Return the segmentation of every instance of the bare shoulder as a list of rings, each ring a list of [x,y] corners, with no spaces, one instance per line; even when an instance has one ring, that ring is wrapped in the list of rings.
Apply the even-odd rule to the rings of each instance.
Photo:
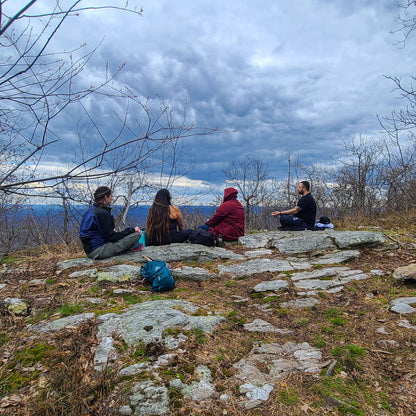
[[[170,217],[173,219],[178,217],[181,213],[180,209],[176,206],[174,205],[170,205]]]

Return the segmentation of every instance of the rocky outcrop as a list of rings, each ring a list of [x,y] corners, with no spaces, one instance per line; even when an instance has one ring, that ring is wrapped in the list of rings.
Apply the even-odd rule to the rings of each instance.
[[[171,415],[170,394],[175,393],[199,406],[206,402],[218,401],[229,402],[232,396],[239,395],[240,404],[248,411],[266,402],[282,377],[292,372],[318,374],[329,362],[322,358],[321,351],[300,339],[295,325],[289,328],[281,327],[273,315],[276,311],[293,314],[295,309],[321,307],[322,299],[342,290],[349,282],[365,279],[380,271],[366,272],[351,269],[346,265],[339,265],[360,256],[359,248],[383,244],[384,236],[377,232],[339,232],[334,230],[319,232],[273,232],[253,234],[241,238],[237,254],[229,249],[186,244],[175,244],[157,247],[147,247],[142,250],[99,261],[83,258],[61,262],[58,266],[58,274],[72,268],[85,268],[64,273],[72,279],[88,279],[110,283],[96,286],[103,290],[94,298],[94,293],[82,293],[81,300],[101,306],[89,308],[105,314],[87,313],[61,318],[31,326],[32,332],[47,332],[76,327],[92,319],[96,325],[97,344],[94,356],[94,370],[100,375],[110,366],[117,368],[121,386],[127,392],[122,406],[118,410],[121,415]],[[216,390],[213,368],[194,362],[187,379],[175,373],[168,381],[162,378],[162,371],[185,354],[192,334],[208,334],[222,324],[231,325],[233,314],[237,311],[250,311],[249,323],[240,319],[234,328],[246,337],[252,336],[249,346],[234,364],[235,375],[230,376],[239,389]],[[176,280],[190,280],[198,283],[187,284],[192,288],[204,285],[207,279],[216,279],[214,283],[225,281],[238,285],[240,279],[245,281],[244,292],[234,293],[224,301],[224,311],[213,310],[197,296],[191,302],[178,299],[180,291],[172,292],[175,299],[149,300],[124,307],[116,313],[105,313],[105,307],[115,300],[119,301],[121,296],[134,293],[138,297],[149,292],[138,291],[135,283],[141,280],[140,266],[145,263],[145,256],[170,262],[191,262],[200,267],[194,267],[184,264],[173,264],[171,271]],[[157,351],[145,360],[134,360],[132,353],[125,362],[119,343],[132,350],[141,346]],[[391,302],[391,312],[410,313],[415,312],[416,299],[402,297]],[[388,331],[383,327],[379,334],[385,334],[378,344],[384,348],[397,348],[385,335]],[[403,319],[397,324],[412,331],[415,327]],[[279,341],[258,343],[258,338]],[[405,271],[399,270],[397,276],[406,275]],[[261,292],[274,292],[271,297]],[[228,313],[229,323],[222,313]],[[218,298],[224,296],[218,289]],[[111,299],[107,290],[111,286]],[[268,298],[274,299],[271,307]]]
[[[277,248],[281,254],[287,255],[301,253],[311,253],[324,250],[345,249],[360,247],[375,247],[381,245],[386,241],[384,236],[381,232],[365,231],[342,231],[327,230],[323,231],[283,232],[270,232],[251,234],[247,236],[240,237],[239,242],[243,245],[249,248]]]

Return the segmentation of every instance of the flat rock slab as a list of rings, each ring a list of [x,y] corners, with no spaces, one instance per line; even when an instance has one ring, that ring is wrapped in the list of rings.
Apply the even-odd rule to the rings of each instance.
[[[397,313],[402,314],[406,314],[416,312],[416,308],[412,306],[410,305],[412,305],[416,306],[416,297],[400,297],[395,299],[391,302],[391,306],[390,310]]]
[[[376,247],[384,243],[385,243],[386,239],[382,232],[366,231],[331,231],[331,235],[336,245],[340,249],[348,249],[358,247]]]
[[[416,263],[413,263],[406,266],[399,267],[394,270],[393,274],[393,278],[398,281],[412,280],[416,280]]]
[[[290,263],[286,260],[276,259],[255,259],[236,264],[228,265],[218,265],[219,274],[223,274],[227,273],[232,274],[239,276],[250,275],[258,273],[270,272],[285,271],[289,271],[294,270]]]
[[[54,320],[54,321],[36,324],[31,327],[31,331],[49,332],[58,331],[65,328],[70,327],[76,327],[80,325],[90,319],[94,319],[94,313],[86,313],[82,314],[74,315]]]
[[[257,250],[253,250],[247,251],[244,253],[246,257],[253,258],[258,257],[271,256],[269,255],[273,254],[273,250],[269,249],[255,249]]]
[[[67,277],[74,278],[85,277],[92,278],[96,278],[98,270],[99,269],[94,268],[92,269],[87,269],[79,271],[76,271],[68,275],[70,276]]]
[[[119,282],[126,282],[135,280],[140,279],[141,275],[141,267],[132,265],[122,264],[123,265],[118,265],[105,268],[101,271],[96,273],[97,280],[98,282],[102,281]]]
[[[310,297],[306,297],[308,298],[301,298],[285,302],[280,303],[280,307],[284,308],[295,309],[309,308],[314,306],[320,303],[317,299]]]
[[[197,260],[201,262],[205,262],[222,259],[223,260],[244,260],[245,256],[238,254],[220,247],[208,247],[197,244],[180,244],[176,243],[162,246],[149,246],[144,248],[138,252],[134,252],[120,255],[113,258],[122,261],[128,261],[141,263],[146,261],[144,255],[154,259],[160,259],[167,262],[191,260]]]
[[[320,251],[335,250],[336,248],[331,238],[327,234],[317,233],[310,231],[304,231],[299,235],[288,237],[289,238],[272,239],[269,244],[270,247],[277,248],[282,255],[291,255],[299,253],[310,253]]]
[[[171,269],[172,274],[175,279],[178,278],[184,280],[199,281],[206,280],[214,278],[218,275],[211,273],[205,269],[197,267],[184,266],[180,268]]]
[[[255,286],[253,289],[254,292],[263,292],[272,291],[276,292],[284,290],[288,288],[289,287],[289,283],[285,280],[276,280],[272,281],[268,281],[262,282]]]
[[[57,268],[62,271],[70,268],[77,267],[88,266],[92,266],[96,264],[95,261],[89,258],[85,257],[82,258],[72,259],[62,261],[57,263]]]
[[[96,371],[103,371],[109,362],[115,360],[115,350],[113,346],[113,335],[120,337],[128,344],[132,346],[139,342],[146,344],[153,343],[163,344],[167,349],[177,349],[186,338],[181,334],[175,337],[171,335],[164,337],[164,331],[169,328],[188,330],[198,329],[208,333],[226,319],[222,316],[210,315],[194,315],[200,309],[190,302],[178,300],[157,300],[134,305],[127,309],[124,313],[118,314],[113,313],[102,315],[97,318],[100,323],[98,327],[97,337],[100,341],[95,353],[94,364]]]
[[[282,237],[282,233],[278,232],[265,232],[261,233],[257,233],[249,234],[238,239],[239,243],[249,248],[264,248],[268,247],[269,241],[273,238],[277,238]]]
[[[281,329],[274,326],[268,322],[261,319],[256,319],[252,322],[247,324],[244,324],[244,329],[250,332],[262,332],[266,333],[268,332],[284,334],[292,333],[294,331],[292,331],[288,329]]]
[[[239,238],[239,243],[249,248],[277,248],[283,254],[305,253],[323,250],[340,249],[347,249],[359,247],[375,247],[386,242],[383,233],[372,231],[342,231],[326,230],[317,232],[311,231],[281,232],[277,231],[258,233],[252,234]],[[295,238],[294,242],[288,242],[285,240],[291,240]]]
[[[358,250],[346,250],[342,251],[336,251],[332,253],[327,254],[323,256],[312,259],[309,261],[314,265],[327,265],[332,264],[343,263],[348,261],[353,260],[359,257],[360,253]]]
[[[186,330],[200,329],[205,332],[210,332],[223,321],[225,321],[225,317],[212,315],[191,315],[197,312],[199,308],[190,302],[178,300],[156,300],[133,305],[123,313],[119,314],[109,313],[111,314],[102,315],[97,318],[100,323],[97,334],[98,338],[111,335],[116,332],[121,335],[128,345],[133,345],[139,341],[147,344],[151,342],[163,342],[163,332],[169,328],[180,328]]]
[[[297,281],[307,279],[317,279],[336,276],[339,274],[351,270],[347,267],[330,267],[328,268],[324,268],[311,271],[303,272],[299,272],[291,274],[291,281]]]
[[[310,291],[322,290],[323,291],[329,291],[334,288],[341,287],[348,283],[352,281],[363,280],[368,277],[366,273],[364,273],[360,270],[350,271],[342,272],[332,279],[328,277],[328,280],[314,279],[306,279],[295,282],[295,286],[299,289]]]
[[[321,362],[322,354],[318,349],[311,346],[306,342],[298,344],[292,342],[288,342],[283,345],[276,343],[262,344],[253,348],[249,354],[234,365],[237,372],[235,376],[237,383],[240,383],[240,392],[246,395],[249,407],[253,404],[252,400],[256,399],[261,401],[260,402],[268,400],[269,394],[272,391],[269,386],[273,386],[278,379],[291,372],[301,372],[314,374],[318,374],[324,366],[329,364]]]

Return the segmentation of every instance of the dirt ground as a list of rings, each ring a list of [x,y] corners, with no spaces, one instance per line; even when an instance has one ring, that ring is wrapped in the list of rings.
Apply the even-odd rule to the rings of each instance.
[[[202,282],[177,281],[175,291],[155,295],[142,283],[99,284],[90,278],[68,278],[73,269],[59,272],[55,263],[67,257],[68,253],[46,252],[36,255],[3,260],[0,282],[8,284],[1,292],[2,296],[26,299],[32,307],[28,317],[11,316],[3,306],[0,331],[0,415],[111,415],[127,401],[128,387],[145,376],[120,379],[119,369],[140,360],[154,360],[166,351],[162,345],[153,345],[129,347],[121,339],[115,346],[121,358],[120,368],[112,368],[100,375],[94,373],[93,356],[97,343],[93,321],[76,328],[71,328],[52,334],[37,334],[29,331],[29,326],[40,321],[85,312],[99,314],[122,311],[135,303],[156,299],[175,299],[188,300],[199,306],[201,313],[220,312],[228,320],[211,334],[189,331],[184,353],[176,356],[160,373],[166,385],[175,377],[186,383],[195,381],[194,369],[199,364],[206,364],[211,370],[217,393],[230,392],[228,403],[215,399],[199,405],[171,390],[170,402],[173,415],[407,415],[416,414],[416,329],[408,329],[397,325],[401,319],[407,319],[411,325],[416,326],[416,315],[400,316],[387,310],[389,303],[393,298],[416,296],[416,283],[396,283],[391,275],[395,268],[416,261],[416,251],[407,239],[398,249],[365,249],[357,260],[345,264],[352,268],[367,271],[378,269],[384,272],[362,281],[351,282],[341,292],[333,294],[318,293],[319,304],[311,308],[296,310],[281,308],[279,303],[297,298],[292,284],[287,291],[280,294],[251,292],[254,286],[263,281],[276,279],[277,273],[265,273],[237,278],[225,276]],[[235,380],[234,364],[247,354],[258,342],[277,342],[282,344],[288,341],[305,342],[320,349],[324,360],[337,361],[333,372],[328,375],[325,367],[320,375],[293,373],[279,380],[268,401],[256,409],[244,410]],[[243,325],[257,318],[264,319],[279,328],[289,328],[295,332],[287,335],[244,331]],[[217,262],[205,263],[188,262],[184,264],[216,271]],[[114,288],[133,289],[132,294],[114,295]],[[104,304],[94,304],[86,301],[86,297],[105,299]],[[230,246],[230,250],[241,252],[247,250],[241,246]],[[377,332],[383,326],[388,335]],[[44,279],[44,283],[35,283],[34,279]],[[171,263],[173,269],[182,263]]]

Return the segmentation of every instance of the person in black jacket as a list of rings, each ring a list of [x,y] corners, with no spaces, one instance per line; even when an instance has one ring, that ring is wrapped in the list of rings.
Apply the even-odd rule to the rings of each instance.
[[[275,211],[270,214],[273,216],[280,216],[281,230],[299,230],[312,229],[314,228],[317,209],[316,203],[310,192],[310,183],[307,181],[301,181],[298,185],[297,189],[299,194],[301,197],[294,208],[282,211]]]
[[[81,222],[79,236],[83,245],[84,250],[88,257],[95,259],[104,259],[121,253],[130,249],[137,251],[144,247],[138,243],[142,233],[139,227],[129,227],[120,232],[115,231],[114,217],[111,214],[112,190],[105,186],[99,186],[94,194],[94,204],[84,215]]]

